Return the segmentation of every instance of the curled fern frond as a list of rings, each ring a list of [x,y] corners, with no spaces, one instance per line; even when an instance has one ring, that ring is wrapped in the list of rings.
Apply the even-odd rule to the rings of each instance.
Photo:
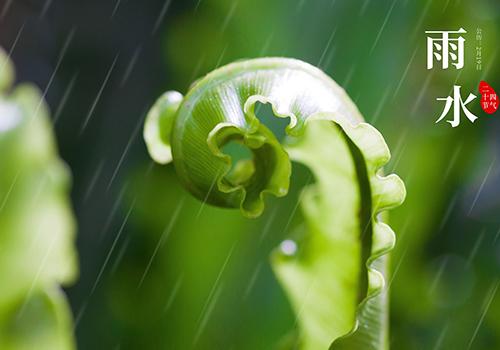
[[[403,183],[396,175],[382,176],[380,169],[391,157],[381,133],[365,122],[354,104],[338,85],[319,69],[298,60],[283,58],[263,58],[237,62],[218,69],[196,82],[182,100],[180,93],[168,92],[153,106],[146,120],[144,135],[151,156],[161,164],[172,160],[181,181],[188,190],[201,200],[222,207],[239,208],[246,217],[257,217],[264,211],[266,195],[283,196],[288,192],[291,174],[291,161],[303,163],[310,168],[316,182],[304,188],[301,197],[303,223],[296,228],[295,236],[273,254],[273,267],[287,294],[296,313],[300,329],[299,343],[303,349],[387,349],[387,306],[383,290],[387,263],[384,255],[394,246],[395,235],[388,226],[377,219],[379,212],[400,204],[404,200],[405,190]],[[289,119],[285,140],[280,142],[255,114],[257,102],[270,104],[276,117]],[[224,146],[231,142],[239,142],[251,151],[252,159],[241,160],[234,164],[230,155],[224,153]]]

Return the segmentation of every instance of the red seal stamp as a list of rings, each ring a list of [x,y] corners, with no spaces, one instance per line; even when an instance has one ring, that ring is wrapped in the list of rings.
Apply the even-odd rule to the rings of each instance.
[[[482,80],[479,85],[479,91],[481,95],[481,107],[486,113],[491,114],[495,113],[498,108],[498,96],[494,90],[489,84]]]

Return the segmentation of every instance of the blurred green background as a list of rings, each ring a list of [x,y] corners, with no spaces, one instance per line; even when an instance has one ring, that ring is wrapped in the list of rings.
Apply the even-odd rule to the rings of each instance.
[[[393,349],[500,349],[500,302],[498,294],[500,271],[500,113],[489,116],[480,110],[478,100],[467,105],[480,118],[473,124],[463,117],[460,127],[452,128],[447,122],[434,123],[445,105],[435,98],[449,96],[454,84],[461,85],[464,100],[470,91],[478,96],[478,83],[483,79],[500,92],[499,66],[500,4],[497,0],[381,0],[276,0],[70,1],[0,0],[0,43],[11,56],[17,68],[17,81],[32,81],[43,90],[51,110],[59,148],[73,175],[72,203],[77,216],[80,280],[67,291],[73,311],[78,344],[80,349],[272,349],[296,326],[293,314],[267,263],[269,254],[289,233],[301,185],[308,181],[306,170],[297,168],[290,195],[273,201],[259,220],[244,219],[239,212],[204,206],[180,187],[172,166],[157,166],[149,158],[141,134],[145,113],[162,91],[176,89],[184,93],[194,80],[221,65],[240,59],[264,56],[284,56],[302,59],[323,69],[346,89],[365,117],[382,132],[394,155],[386,171],[398,173],[406,183],[408,194],[405,205],[391,212],[391,224],[399,238],[392,257],[391,302],[391,345]],[[467,29],[464,70],[426,70],[426,30],[454,30]],[[476,29],[481,28],[482,68],[476,68]]]

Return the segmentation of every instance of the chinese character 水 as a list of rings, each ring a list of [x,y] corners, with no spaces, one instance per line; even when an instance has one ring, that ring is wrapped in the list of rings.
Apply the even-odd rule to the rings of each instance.
[[[466,105],[472,101],[477,97],[471,93],[469,95],[465,101],[463,101],[460,92],[461,86],[456,86],[456,84],[453,88],[453,97],[449,96],[445,98],[436,98],[439,100],[446,101],[444,109],[440,117],[436,121],[436,123],[444,119],[449,112],[453,104],[453,120],[447,120],[447,122],[451,124],[452,127],[456,127],[460,124],[460,120],[461,110],[462,110],[467,118],[472,122],[473,122],[478,118],[467,109]]]

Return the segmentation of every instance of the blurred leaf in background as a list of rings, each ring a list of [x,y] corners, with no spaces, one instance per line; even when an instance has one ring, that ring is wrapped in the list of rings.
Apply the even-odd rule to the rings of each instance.
[[[75,344],[70,309],[59,285],[73,283],[78,273],[76,254],[73,246],[75,226],[68,195],[70,178],[69,171],[58,156],[46,105],[40,92],[31,85],[22,85],[12,88],[13,68],[6,54],[0,51],[0,222],[0,349],[73,349]]]

